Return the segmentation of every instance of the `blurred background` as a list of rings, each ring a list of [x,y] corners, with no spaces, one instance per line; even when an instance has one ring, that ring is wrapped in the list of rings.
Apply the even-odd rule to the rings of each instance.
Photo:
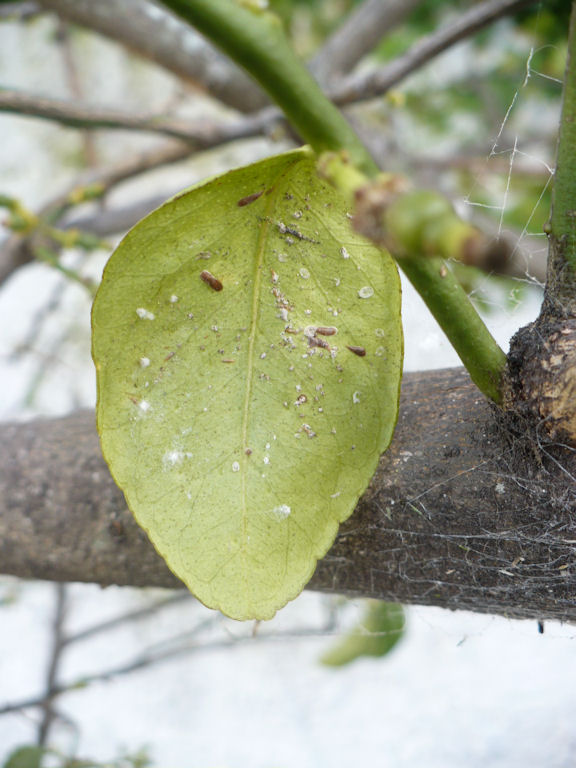
[[[23,582],[0,576],[0,764],[6,768],[45,766],[164,766],[266,768],[343,768],[355,762],[396,768],[519,767],[570,768],[576,764],[576,670],[574,628],[413,606],[402,615],[374,604],[306,592],[271,621],[257,626],[229,621],[180,594],[165,591]],[[287,128],[258,111],[267,105],[259,92],[198,38],[150,1],[0,2],[0,311],[0,419],[10,421],[60,415],[95,404],[95,381],[90,355],[90,304],[106,260],[123,233],[164,199],[203,178],[285,150],[295,145]],[[453,200],[458,212],[495,236],[494,260],[477,267],[452,266],[505,350],[512,334],[538,314],[545,272],[546,242],[542,229],[548,215],[570,1],[531,3],[470,35],[465,22],[487,2],[424,0],[403,3],[342,0],[272,0],[295,46],[331,94],[338,95],[353,81],[361,90],[347,112],[384,169],[407,175],[416,185],[437,188]],[[459,365],[456,355],[410,285],[404,284],[405,371]],[[461,41],[427,57],[418,51],[449,35],[457,23],[465,26]],[[360,34],[363,20],[376,38]],[[370,91],[376,72],[381,85]]]

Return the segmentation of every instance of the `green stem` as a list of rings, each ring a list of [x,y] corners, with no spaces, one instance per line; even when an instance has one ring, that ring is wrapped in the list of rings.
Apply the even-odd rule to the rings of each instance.
[[[57,255],[48,248],[43,246],[37,246],[34,250],[34,254],[36,259],[51,266],[70,280],[79,284],[89,292],[93,298],[96,292],[97,286],[93,281],[80,275],[77,271],[66,267],[61,264]]]
[[[573,2],[568,45],[568,53],[563,94],[563,103],[559,135],[550,220],[547,230],[550,237],[550,249],[546,293],[547,302],[571,314],[576,314],[576,2]]]
[[[281,108],[292,125],[317,154],[328,152],[346,153],[351,162],[335,184],[347,193],[359,184],[360,173],[372,178],[378,174],[378,168],[361,141],[340,112],[327,98],[292,49],[283,32],[280,22],[273,14],[249,9],[231,0],[163,0],[164,4],[194,26],[250,73]],[[418,259],[402,259],[400,264],[453,344],[476,384],[486,396],[497,402],[501,400],[499,383],[505,357],[451,273],[442,268],[442,261],[423,257]],[[353,180],[346,179],[349,174],[356,174]]]
[[[163,0],[164,4],[196,28],[251,74],[283,111],[290,122],[305,142],[310,144],[316,152],[346,149],[355,165],[370,176],[379,170],[365,147],[341,113],[325,95],[304,65],[297,57],[286,38],[280,20],[273,14],[257,10],[251,10],[231,0]]]
[[[421,296],[455,349],[475,384],[488,397],[498,404],[502,402],[501,379],[506,362],[506,356],[492,336],[470,301],[464,290],[442,259],[417,256],[402,258],[399,263],[409,280]]]
[[[484,394],[498,404],[502,402],[501,381],[506,362],[506,356],[490,333],[455,276],[440,257],[461,258],[463,251],[481,237],[474,228],[458,219],[449,201],[436,192],[421,190],[395,194],[393,177],[382,175],[371,183],[351,165],[336,154],[321,156],[319,163],[319,172],[338,187],[352,205],[357,197],[355,216],[357,228],[377,243],[386,245],[397,258],[397,262],[420,295],[455,349],[474,382]],[[390,187],[392,192],[391,202],[384,202],[375,222],[369,215],[369,225],[365,231],[359,226],[363,214],[362,193],[379,192],[385,192]]]

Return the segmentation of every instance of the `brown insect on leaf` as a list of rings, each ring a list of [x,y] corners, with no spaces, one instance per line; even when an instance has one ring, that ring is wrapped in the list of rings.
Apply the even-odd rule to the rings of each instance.
[[[223,290],[223,283],[219,280],[207,270],[203,270],[200,275],[200,278],[214,290],[218,292]]]
[[[261,191],[251,194],[241,199],[237,203],[237,207],[243,207],[250,204],[260,198],[264,192],[262,189]]]
[[[364,357],[366,355],[366,351],[364,347],[359,346],[347,345],[347,349],[349,350],[356,355],[360,357]]]

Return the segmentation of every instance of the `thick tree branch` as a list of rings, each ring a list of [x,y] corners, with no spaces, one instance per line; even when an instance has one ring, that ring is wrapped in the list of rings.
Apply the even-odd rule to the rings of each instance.
[[[267,99],[252,79],[211,46],[191,28],[179,20],[165,9],[145,0],[39,0],[38,5],[55,12],[63,19],[91,29],[119,42],[144,57],[154,61],[178,76],[194,83],[224,103],[243,112],[253,111],[266,105]]]
[[[331,552],[321,561],[310,585],[312,589],[530,618],[576,621],[576,574],[574,568],[576,549],[576,453],[555,445],[543,445],[537,431],[532,437],[522,429],[510,433],[460,369],[407,375],[404,381],[401,413],[396,437],[352,518],[344,524]],[[21,577],[167,587],[180,586],[127,511],[121,492],[116,488],[100,455],[92,413],[84,412],[63,418],[0,427],[0,571]]]
[[[444,51],[469,37],[503,17],[534,4],[537,0],[488,0],[475,5],[449,25],[436,31],[420,40],[405,54],[384,67],[365,74],[354,75],[346,79],[329,94],[337,104],[343,105],[380,96]]]

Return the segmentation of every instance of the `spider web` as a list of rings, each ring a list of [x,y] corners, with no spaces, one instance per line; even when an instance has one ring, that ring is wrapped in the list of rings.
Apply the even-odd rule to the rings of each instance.
[[[489,204],[475,199],[475,195],[483,182],[477,177],[470,191],[464,199],[465,206],[482,209],[498,216],[496,237],[500,238],[506,235],[506,216],[510,203],[512,185],[516,172],[520,175],[529,167],[540,168],[544,176],[540,190],[520,232],[515,234],[516,242],[509,256],[511,260],[518,254],[522,254],[525,264],[525,281],[543,288],[544,282],[533,274],[531,268],[533,259],[542,262],[547,256],[547,239],[542,227],[542,217],[536,215],[542,211],[542,204],[553,180],[554,170],[551,152],[555,147],[555,141],[550,143],[550,133],[546,137],[546,142],[535,143],[529,136],[523,138],[522,121],[529,119],[529,115],[519,116],[520,120],[516,119],[521,111],[522,101],[530,99],[530,87],[535,78],[550,82],[561,94],[562,80],[537,70],[534,65],[534,59],[540,53],[553,48],[547,45],[536,48],[532,46],[527,57],[524,77],[512,97],[486,159],[486,170],[490,170],[491,160],[507,159],[507,170],[499,201]],[[548,117],[553,116],[553,126],[557,127],[559,115],[559,101],[557,114],[552,108]]]

